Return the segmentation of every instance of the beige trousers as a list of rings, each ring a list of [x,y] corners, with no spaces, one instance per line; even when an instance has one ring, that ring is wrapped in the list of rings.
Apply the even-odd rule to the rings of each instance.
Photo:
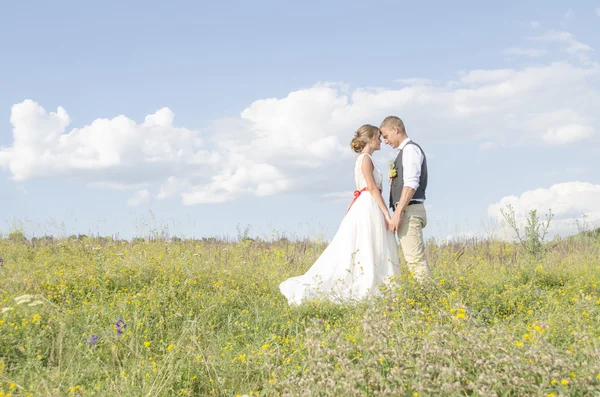
[[[397,232],[402,250],[409,269],[417,280],[421,281],[432,276],[431,270],[426,259],[424,242],[422,229],[427,225],[427,216],[424,204],[414,204],[406,207],[403,219]]]

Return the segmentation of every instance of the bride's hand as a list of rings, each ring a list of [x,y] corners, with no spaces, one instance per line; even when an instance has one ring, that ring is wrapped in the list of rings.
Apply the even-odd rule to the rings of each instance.
[[[388,214],[383,215],[385,216],[386,227],[389,231],[390,230],[391,218]]]

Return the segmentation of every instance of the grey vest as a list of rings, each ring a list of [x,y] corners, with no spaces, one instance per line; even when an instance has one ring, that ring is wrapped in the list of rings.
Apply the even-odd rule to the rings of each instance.
[[[397,175],[392,181],[390,190],[389,205],[391,209],[395,209],[395,205],[400,199],[404,185],[402,160],[403,150],[401,150],[396,158],[394,162],[397,174]],[[427,163],[425,154],[421,147],[413,141],[409,141],[406,145],[416,145],[423,154],[423,162],[421,166],[421,171],[419,185],[413,196],[412,200],[425,200],[425,194],[428,178]]]

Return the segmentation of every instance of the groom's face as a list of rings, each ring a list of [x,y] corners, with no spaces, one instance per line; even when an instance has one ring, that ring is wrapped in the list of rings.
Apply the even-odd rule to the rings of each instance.
[[[382,137],[384,138],[385,143],[393,148],[397,148],[401,142],[399,142],[399,135],[398,130],[396,127],[392,126],[393,127],[384,127],[380,129]]]

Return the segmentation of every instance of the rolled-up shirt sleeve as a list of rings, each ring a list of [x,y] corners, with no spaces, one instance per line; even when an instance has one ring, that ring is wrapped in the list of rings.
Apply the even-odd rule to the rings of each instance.
[[[409,144],[404,147],[402,158],[403,172],[404,186],[416,190],[419,186],[421,171],[421,167],[423,160],[423,154],[416,145]]]

